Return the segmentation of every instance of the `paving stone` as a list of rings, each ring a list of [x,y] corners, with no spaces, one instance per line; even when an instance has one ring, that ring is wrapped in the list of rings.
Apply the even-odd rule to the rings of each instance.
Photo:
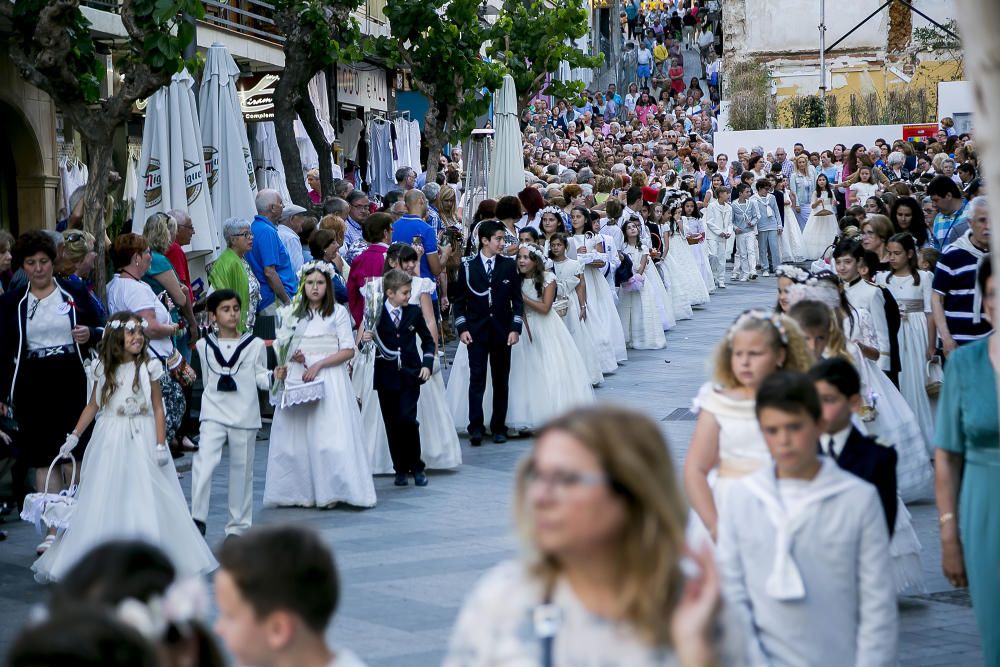
[[[425,666],[440,664],[461,601],[484,572],[502,560],[517,557],[517,544],[512,528],[511,492],[516,464],[532,445],[529,439],[513,439],[505,444],[472,448],[463,440],[464,465],[458,472],[431,473],[428,488],[395,488],[390,477],[375,478],[379,504],[371,510],[262,509],[261,504],[268,441],[257,441],[254,522],[302,524],[319,531],[335,552],[342,578],[343,600],[329,635],[333,643],[350,647],[372,667]],[[695,425],[685,413],[700,385],[708,379],[714,346],[729,323],[747,307],[771,307],[775,298],[775,278],[737,284],[712,296],[712,303],[667,333],[667,348],[659,351],[634,351],[616,374],[610,375],[596,393],[597,401],[627,404],[655,418],[667,440],[678,474]],[[900,664],[915,667],[959,666],[974,667],[982,664],[978,632],[971,607],[948,603],[951,587],[941,574],[936,512],[930,500],[909,507],[917,533],[923,545],[923,563],[930,595],[901,600]],[[0,545],[0,613],[7,622],[0,625],[0,654],[5,652],[21,622],[27,619],[31,606],[45,600],[45,588],[32,580],[30,568],[38,538],[31,526],[19,523],[6,525],[11,537]],[[212,545],[223,538],[228,463],[225,456],[213,485],[213,509],[209,518],[208,540]],[[183,474],[182,485],[189,494],[190,474]]]

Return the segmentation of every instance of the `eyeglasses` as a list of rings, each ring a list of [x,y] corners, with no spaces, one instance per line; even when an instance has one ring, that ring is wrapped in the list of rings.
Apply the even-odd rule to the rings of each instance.
[[[540,472],[532,466],[527,471],[525,477],[528,484],[532,486],[539,485],[546,487],[558,494],[565,493],[576,487],[592,487],[608,484],[608,477],[602,473],[589,473],[567,470],[557,470],[550,472]]]
[[[254,234],[250,231],[246,231],[244,232],[233,235],[236,237],[251,238],[253,238]]]

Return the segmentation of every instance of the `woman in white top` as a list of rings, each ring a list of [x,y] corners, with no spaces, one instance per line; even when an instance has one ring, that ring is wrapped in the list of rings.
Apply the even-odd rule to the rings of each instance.
[[[684,551],[685,508],[667,447],[657,426],[645,416],[624,408],[604,406],[574,411],[549,423],[518,470],[515,493],[517,521],[527,542],[522,560],[504,562],[485,575],[466,601],[453,632],[444,667],[504,667],[512,665],[627,665],[631,667],[729,665],[743,664],[743,643],[726,614],[719,618],[719,580],[712,558],[703,550],[692,555],[700,568],[695,580],[687,580],[679,565]]]
[[[152,250],[145,238],[136,234],[124,234],[115,239],[110,256],[117,272],[107,287],[108,312],[132,311],[141,317],[147,324],[145,331],[149,341],[150,353],[162,362],[165,371],[160,381],[165,409],[167,444],[171,444],[180,426],[186,410],[186,401],[181,386],[168,371],[176,369],[184,362],[172,339],[179,331],[179,325],[174,323],[163,298],[157,296],[150,285],[142,280],[152,262]]]

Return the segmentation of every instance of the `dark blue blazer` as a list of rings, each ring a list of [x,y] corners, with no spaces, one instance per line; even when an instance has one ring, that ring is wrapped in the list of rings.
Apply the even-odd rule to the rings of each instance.
[[[487,280],[485,268],[478,253],[462,260],[455,288],[452,293],[455,322],[459,334],[468,331],[472,336],[474,342],[485,343],[505,343],[510,332],[522,333],[523,301],[521,291],[521,280],[514,258],[496,255],[492,276]]]
[[[384,308],[375,327],[376,343],[376,355],[374,369],[373,388],[394,391],[398,391],[405,385],[420,386],[419,371],[425,367],[433,371],[435,343],[425,322],[421,308],[415,305],[407,305],[402,308],[399,327],[394,326],[391,318]],[[417,335],[420,340],[418,349]]]
[[[879,444],[872,438],[864,435],[853,426],[844,447],[835,461],[843,469],[870,483],[876,487],[885,515],[891,537],[893,533],[897,509],[897,487],[896,472],[897,454],[894,447]]]

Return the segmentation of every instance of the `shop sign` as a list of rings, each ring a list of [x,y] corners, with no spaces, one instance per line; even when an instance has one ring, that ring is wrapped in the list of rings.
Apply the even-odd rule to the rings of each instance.
[[[347,66],[337,66],[337,102],[343,104],[351,104],[370,109],[388,111],[388,92],[386,74],[385,70],[374,66],[367,66],[371,69],[363,69]]]
[[[274,101],[275,89],[280,77],[275,74],[256,74],[249,77],[238,78],[238,95],[245,122],[251,122],[270,121],[274,119]]]

